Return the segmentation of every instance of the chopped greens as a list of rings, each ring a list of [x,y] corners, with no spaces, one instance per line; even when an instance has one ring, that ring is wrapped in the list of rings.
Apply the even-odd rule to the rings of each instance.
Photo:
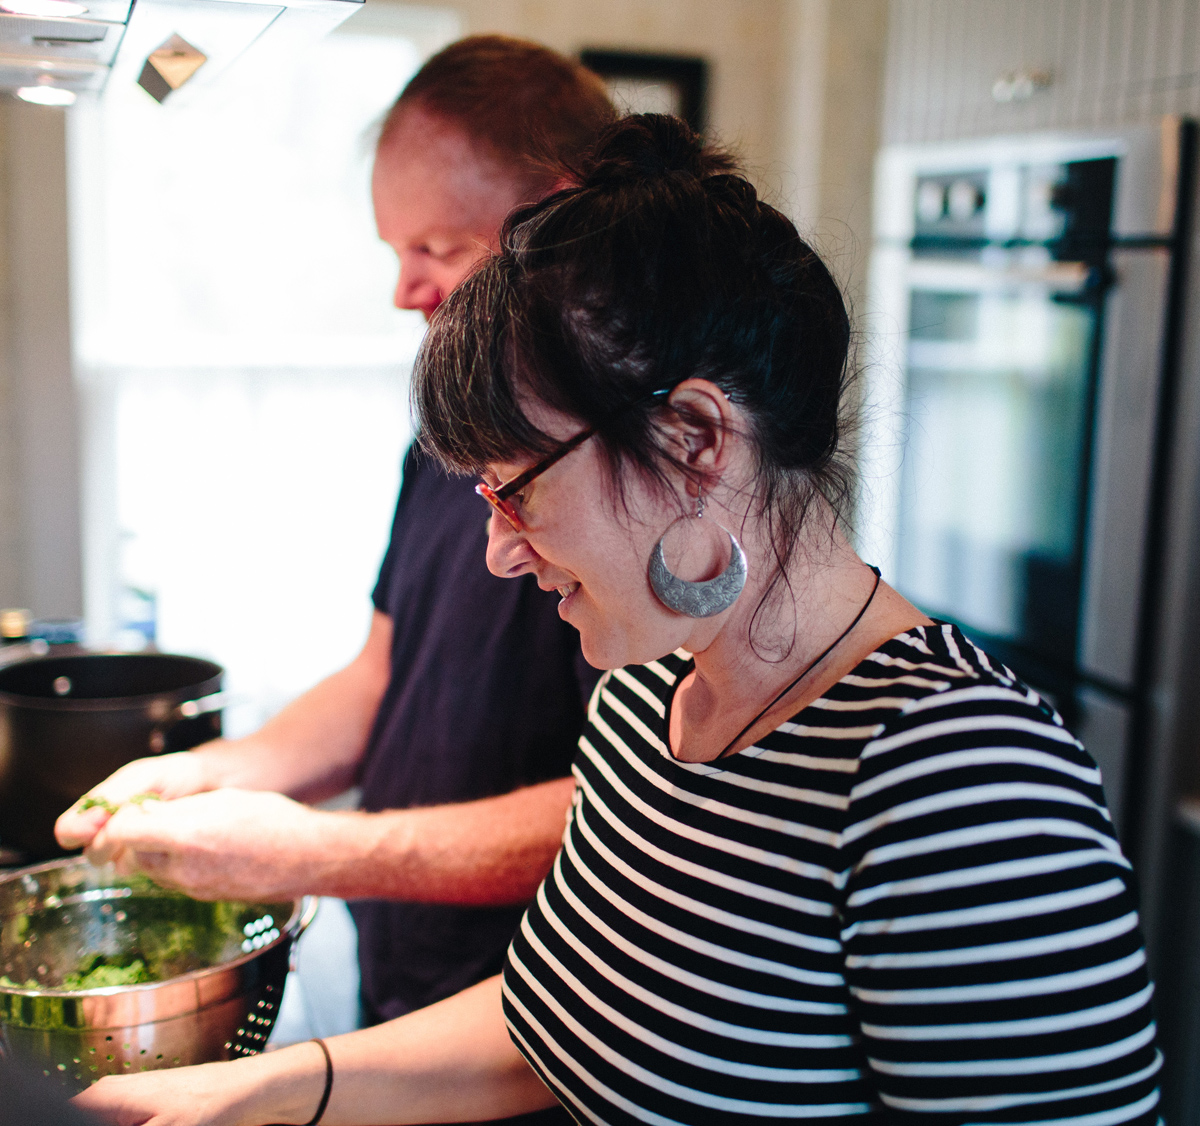
[[[80,990],[148,983],[156,980],[142,958],[115,957],[111,959],[101,954],[90,956],[76,971],[65,974],[57,988],[65,990]],[[35,979],[27,979],[23,984],[12,980],[6,975],[0,975],[0,986],[22,989],[44,989],[46,984]]]
[[[60,950],[50,958],[51,972],[43,979],[31,978],[23,983],[6,974],[0,977],[0,988],[82,990],[157,982],[220,963],[245,953],[246,924],[258,913],[287,910],[281,903],[260,907],[229,901],[199,901],[176,896],[136,895],[121,899],[118,910],[103,901],[91,904],[87,921],[78,917],[84,908],[79,903],[62,905],[5,921],[2,945],[10,951],[21,944],[19,936],[26,933],[43,936],[37,941],[53,943],[45,950]],[[87,935],[81,953],[67,954],[74,942],[64,948],[55,936],[64,923],[68,934]],[[8,972],[22,979],[35,963],[27,956]]]
[[[118,806],[99,796],[93,795],[87,795],[79,801],[77,809],[81,812],[94,808],[101,808],[110,814],[116,813]]]
[[[143,792],[134,795],[125,802],[112,802],[100,795],[86,795],[78,802],[77,809],[82,812],[92,808],[101,808],[111,815],[116,813],[121,806],[128,804],[141,806],[148,801],[162,801],[161,795],[154,792]]]
[[[133,958],[125,964],[110,964],[105,955],[93,955],[78,971],[64,975],[60,988],[70,990],[121,986],[146,983],[155,980],[142,958]]]

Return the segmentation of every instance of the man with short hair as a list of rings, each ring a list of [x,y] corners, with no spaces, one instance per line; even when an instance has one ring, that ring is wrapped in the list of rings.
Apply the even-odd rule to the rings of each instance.
[[[596,674],[580,657],[577,633],[558,618],[556,593],[539,590],[532,576],[513,583],[490,575],[485,565],[487,509],[468,480],[451,477],[410,449],[390,541],[373,596],[375,611],[366,644],[354,661],[307,692],[251,736],[127,765],[93,791],[115,803],[149,790],[169,801],[125,806],[109,818],[100,807],[65,812],[58,824],[59,840],[203,897],[263,898],[318,894],[348,898],[358,927],[363,1006],[369,1022],[384,1020],[441,999],[497,972],[518,920],[557,852],[573,787],[568,770]],[[429,60],[407,86],[386,119],[377,148],[372,187],[378,230],[401,261],[394,304],[428,315],[496,244],[500,225],[513,206],[542,196],[615,114],[598,77],[536,43],[479,35],[453,44]],[[302,804],[334,796],[356,781],[362,788],[362,812],[323,812]]]

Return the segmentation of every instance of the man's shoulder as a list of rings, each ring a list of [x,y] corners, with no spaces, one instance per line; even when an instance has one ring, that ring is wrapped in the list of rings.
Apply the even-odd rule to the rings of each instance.
[[[474,491],[476,481],[469,477],[450,473],[433,458],[421,450],[415,441],[406,454],[403,463],[401,490],[401,499],[418,498],[425,501],[442,497],[469,498],[476,507],[481,504]]]

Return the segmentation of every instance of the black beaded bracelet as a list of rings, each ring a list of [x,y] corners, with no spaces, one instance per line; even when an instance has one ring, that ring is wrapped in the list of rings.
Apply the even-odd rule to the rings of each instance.
[[[315,1114],[305,1126],[318,1126],[325,1112],[331,1095],[333,1082],[333,1066],[331,1056],[325,1043],[322,1038],[314,1038],[311,1040],[319,1046],[325,1058],[325,1083],[324,1090]]]

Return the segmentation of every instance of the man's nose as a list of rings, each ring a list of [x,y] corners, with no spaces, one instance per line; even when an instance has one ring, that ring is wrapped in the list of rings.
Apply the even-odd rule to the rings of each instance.
[[[486,555],[487,566],[493,575],[504,578],[516,578],[523,574],[532,572],[537,555],[524,536],[516,532],[503,516],[493,510],[488,522],[488,541]]]
[[[403,254],[400,258],[400,271],[393,299],[394,305],[400,309],[418,309],[428,311],[438,304],[439,295],[435,284],[418,257]]]

